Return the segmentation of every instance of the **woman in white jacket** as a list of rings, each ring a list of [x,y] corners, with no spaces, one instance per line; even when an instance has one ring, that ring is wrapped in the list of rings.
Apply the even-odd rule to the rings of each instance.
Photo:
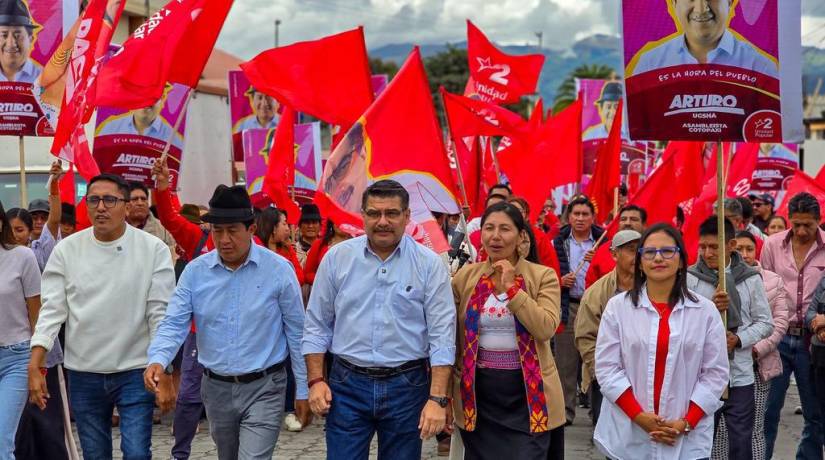
[[[613,459],[677,459],[694,460],[710,457],[713,440],[713,415],[722,405],[720,399],[729,380],[729,370],[725,332],[719,313],[713,303],[689,291],[686,285],[687,256],[681,236],[675,228],[665,224],[658,224],[648,229],[642,237],[636,263],[634,288],[627,293],[615,296],[608,303],[600,324],[595,357],[595,371],[604,399],[593,439],[601,452]]]

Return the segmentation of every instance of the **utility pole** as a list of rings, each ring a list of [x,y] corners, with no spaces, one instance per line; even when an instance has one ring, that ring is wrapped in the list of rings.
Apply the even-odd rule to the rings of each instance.
[[[538,48],[540,52],[542,50],[543,38],[543,31],[539,31],[534,33],[538,40]]]
[[[275,27],[274,45],[276,48],[279,47],[279,27],[282,21],[279,19],[275,19],[274,23]]]

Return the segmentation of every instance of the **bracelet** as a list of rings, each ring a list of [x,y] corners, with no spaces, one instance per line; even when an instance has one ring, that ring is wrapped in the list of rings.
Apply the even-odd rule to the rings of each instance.
[[[308,388],[310,388],[314,385],[321,382],[323,382],[326,380],[322,377],[320,377],[310,380],[308,383]]]
[[[518,285],[514,284],[511,288],[506,291],[507,296],[508,300],[512,300],[518,293],[520,289]]]
[[[41,375],[45,377],[47,375],[48,369],[44,367],[40,367],[39,370],[41,374]]]

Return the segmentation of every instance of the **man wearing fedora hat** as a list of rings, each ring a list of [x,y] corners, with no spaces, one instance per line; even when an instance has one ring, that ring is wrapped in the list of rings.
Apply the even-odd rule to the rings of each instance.
[[[622,83],[614,81],[610,81],[604,84],[600,97],[595,103],[598,110],[601,123],[586,130],[583,136],[583,141],[607,138],[617,111],[619,101],[622,97]],[[623,131],[623,138],[627,137]]]
[[[30,12],[25,2],[21,0],[0,0],[0,81],[29,83],[33,83],[38,77],[42,71],[41,66],[30,59],[30,55],[34,38],[34,31],[40,27],[32,21]]]
[[[307,254],[314,241],[320,237],[320,227],[322,218],[318,207],[315,204],[309,203],[301,205],[301,214],[298,225],[299,227],[299,237],[295,243],[295,249],[298,259],[303,267],[306,262]]]
[[[215,250],[193,260],[185,268],[156,335],[148,350],[148,367],[144,375],[145,386],[152,391],[157,391],[160,378],[189,333],[190,321],[195,320],[198,360],[204,367],[201,392],[210,425],[210,433],[217,446],[219,459],[270,458],[278,438],[282,422],[287,382],[285,362],[289,355],[297,386],[296,412],[308,414],[306,368],[300,350],[304,313],[299,285],[291,264],[284,258],[252,242],[256,228],[251,201],[244,187],[219,185],[209,203],[209,211],[201,219],[211,225]]]

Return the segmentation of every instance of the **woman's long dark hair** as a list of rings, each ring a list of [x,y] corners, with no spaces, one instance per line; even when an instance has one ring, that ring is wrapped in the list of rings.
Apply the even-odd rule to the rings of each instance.
[[[328,246],[335,234],[334,224],[331,219],[327,218],[326,223],[325,231],[323,236],[321,246]]]
[[[282,213],[278,208],[268,207],[263,209],[257,218],[257,223],[256,236],[260,239],[262,244],[266,247],[268,247],[269,239],[272,234],[279,224],[282,218],[284,218]]]
[[[16,218],[21,220],[22,223],[27,227],[29,231],[33,231],[33,219],[30,213],[26,209],[18,208],[12,208],[8,210],[7,215],[9,221]]]
[[[528,254],[525,258],[527,261],[539,264],[536,247],[535,237],[524,219],[520,210],[510,203],[504,202],[500,202],[492,205],[487,208],[481,218],[481,226],[482,228],[490,214],[497,212],[501,212],[507,215],[513,222],[520,234],[523,230],[529,235],[530,241],[530,248]],[[518,244],[515,252],[518,254]]]
[[[687,262],[688,258],[684,242],[680,233],[677,229],[668,224],[660,223],[653,226],[646,230],[642,236],[639,245],[640,252],[644,245],[646,240],[652,235],[658,233],[663,233],[672,238],[679,249],[680,265],[676,275],[676,280],[669,296],[668,302],[672,306],[682,301],[686,298],[694,302],[698,301],[697,297],[690,292],[687,287]],[[637,253],[634,265],[635,272],[634,277],[634,285],[629,294],[634,305],[638,307],[641,297],[641,292],[646,281],[646,277],[641,267],[641,253]]]
[[[3,249],[8,250],[12,248],[17,245],[16,241],[13,234],[9,218],[1,202],[0,203],[0,223],[2,223],[2,229],[0,229],[0,245]]]

